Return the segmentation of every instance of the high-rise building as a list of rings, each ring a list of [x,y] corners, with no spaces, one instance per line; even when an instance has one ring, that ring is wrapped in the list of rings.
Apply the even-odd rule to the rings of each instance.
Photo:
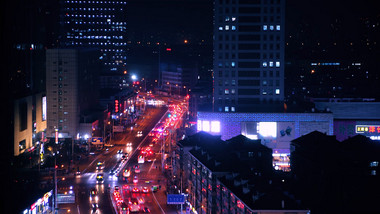
[[[99,67],[99,61],[97,57],[97,51],[88,49],[48,49],[46,52],[46,80],[47,126],[46,134],[48,138],[54,137],[57,128],[60,138],[76,138],[84,133],[80,133],[80,117],[89,112],[97,108],[98,95],[97,90],[98,83],[97,78]]]
[[[60,34],[61,38],[60,42],[62,47],[75,48],[95,48],[99,49],[99,58],[102,62],[104,70],[101,74],[101,82],[103,77],[115,84],[112,85],[106,84],[106,88],[121,88],[126,86],[125,78],[121,78],[126,70],[126,20],[125,15],[126,1],[72,1],[66,0],[61,2],[61,30]]]
[[[281,0],[215,0],[214,7],[214,63],[213,67],[214,79],[214,111],[223,112],[277,111],[281,107],[281,103],[284,98],[284,45],[285,1]]]
[[[54,137],[57,129],[60,134],[60,137],[75,137],[79,122],[78,91],[77,80],[78,82],[78,51],[71,49],[48,49],[46,53],[46,79],[47,101],[47,137]]]

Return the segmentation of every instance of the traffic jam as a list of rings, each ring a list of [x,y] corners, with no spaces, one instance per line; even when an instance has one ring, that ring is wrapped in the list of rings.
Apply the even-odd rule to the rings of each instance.
[[[114,177],[118,180],[121,187],[115,185],[111,192],[111,197],[114,208],[117,213],[123,214],[139,212],[146,213],[150,213],[150,209],[144,204],[146,196],[152,192],[158,191],[161,187],[157,181],[145,179],[139,181],[139,177],[141,172],[141,167],[145,164],[152,164],[157,160],[156,156],[161,150],[162,146],[156,146],[163,138],[169,134],[169,128],[175,128],[177,120],[182,117],[183,109],[177,105],[170,105],[166,118],[155,126],[149,133],[147,139],[148,141],[147,146],[138,148],[137,155],[137,164],[135,164],[134,160],[129,163],[129,155],[122,150],[119,150],[117,155],[121,156],[121,159],[117,165],[111,171],[109,175]],[[127,142],[127,152],[132,151],[132,144]],[[168,169],[168,165],[165,163],[165,169]],[[141,132],[137,134],[141,135]]]

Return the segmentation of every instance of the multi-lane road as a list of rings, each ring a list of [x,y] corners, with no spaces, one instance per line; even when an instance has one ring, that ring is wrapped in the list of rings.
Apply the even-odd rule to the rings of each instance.
[[[161,145],[160,141],[152,142],[154,137],[148,136],[149,132],[167,118],[167,107],[147,107],[145,113],[141,116],[133,130],[128,131],[119,136],[119,140],[113,140],[114,147],[104,150],[99,151],[94,155],[78,166],[81,172],[81,176],[66,176],[65,178],[59,177],[58,188],[59,193],[73,191],[76,197],[76,204],[59,204],[59,213],[115,213],[116,202],[113,197],[115,186],[118,187],[122,198],[127,205],[129,201],[138,199],[139,212],[149,209],[151,213],[176,213],[176,208],[166,204],[166,179],[163,172],[161,161]],[[152,154],[149,158],[145,158],[144,163],[138,163],[138,158],[141,154],[142,149],[150,148]],[[90,190],[97,189],[97,201],[90,197]],[[110,173],[112,169],[116,169],[119,165],[123,166],[118,174],[113,175]],[[123,180],[123,170],[130,170],[131,175]],[[100,173],[103,177],[103,183],[99,183],[97,178]],[[161,187],[158,191],[152,193],[152,186]],[[98,162],[104,162],[102,169],[96,167]],[[122,163],[123,155],[129,157]],[[97,204],[98,208],[94,210],[93,205]],[[140,170],[135,170],[135,166],[138,166]],[[147,194],[142,190],[148,190]],[[120,150],[123,154],[118,154]]]

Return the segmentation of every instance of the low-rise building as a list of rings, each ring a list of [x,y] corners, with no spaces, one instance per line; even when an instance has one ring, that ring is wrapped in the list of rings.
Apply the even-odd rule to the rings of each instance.
[[[291,169],[295,184],[295,192],[300,198],[313,212],[320,213],[380,213],[380,208],[378,205],[380,188],[378,184],[380,180],[379,172],[380,152],[380,145],[375,141],[362,135],[357,135],[341,142],[336,140],[335,136],[331,136],[315,131],[292,141],[291,146]]]
[[[219,136],[214,136],[204,132],[200,132],[196,134],[188,137],[178,143],[177,156],[179,160],[176,161],[179,174],[183,181],[183,188],[188,195],[187,202],[194,212],[201,213],[254,213],[259,210],[266,214],[270,211],[284,213],[288,210],[293,210],[294,213],[306,213],[309,211],[300,209],[301,205],[289,194],[286,196],[281,186],[275,184],[276,177],[272,165],[272,149],[261,144],[259,140],[252,140],[240,135],[225,141],[221,140]],[[275,201],[279,203],[273,206],[268,201]],[[279,195],[284,195],[284,197],[279,197]]]
[[[265,145],[273,150],[273,165],[276,170],[290,171],[289,161],[290,151],[290,142],[292,140],[316,130],[331,135],[333,134],[333,117],[332,113],[307,112],[305,113],[283,113],[278,112],[270,113],[231,113],[209,112],[197,112],[197,131],[204,131],[214,135],[220,135],[222,140],[225,140],[241,134],[251,139],[260,139],[261,144]]]

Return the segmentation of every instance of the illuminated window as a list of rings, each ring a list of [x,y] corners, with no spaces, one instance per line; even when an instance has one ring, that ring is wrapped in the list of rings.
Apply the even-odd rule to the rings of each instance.
[[[214,132],[219,133],[220,131],[220,122],[218,121],[211,121],[211,132]]]
[[[219,30],[222,31],[223,29],[223,27],[219,27]]]
[[[232,21],[236,21],[236,17],[232,17],[231,19]]]
[[[276,95],[279,95],[280,93],[280,89],[276,89],[275,92]]]
[[[225,30],[229,30],[229,25],[225,25]]]
[[[276,30],[279,31],[280,31],[280,25],[276,25]]]
[[[278,61],[276,61],[276,67],[280,67],[280,62]]]
[[[229,93],[229,89],[225,89],[225,94],[228,95]]]
[[[210,122],[208,121],[202,121],[202,130],[206,132],[209,132],[210,130]]]
[[[235,112],[235,107],[231,107],[231,112]]]
[[[374,161],[370,163],[370,167],[377,167],[379,163],[378,161]]]
[[[271,66],[272,68],[274,64],[271,60],[269,63],[270,68]]]
[[[263,67],[267,67],[267,62],[263,62],[262,65]]]
[[[266,26],[268,25],[263,25],[263,30],[266,31],[268,27]]]
[[[236,26],[232,26],[231,28],[232,30],[236,30]]]
[[[272,25],[270,25],[269,29],[272,30],[274,30],[274,26]]]
[[[225,112],[229,112],[229,107],[227,106],[225,106]]]

